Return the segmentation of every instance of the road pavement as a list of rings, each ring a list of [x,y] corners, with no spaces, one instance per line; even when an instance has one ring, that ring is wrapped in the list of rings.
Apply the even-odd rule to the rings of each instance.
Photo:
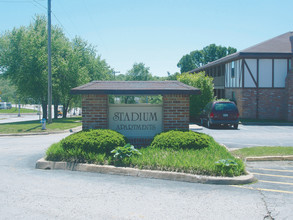
[[[181,182],[113,175],[56,170],[43,170],[35,169],[35,162],[45,154],[45,150],[53,143],[58,141],[70,134],[68,132],[63,134],[14,137],[0,137],[0,207],[1,219],[248,219],[252,220],[257,219],[290,219],[293,215],[292,205],[293,201],[292,194],[274,191],[263,191],[259,183],[247,185],[253,188],[244,188],[226,185],[213,185]],[[291,187],[283,191],[293,191]],[[292,163],[287,165],[292,167]]]
[[[0,114],[0,124],[7,123],[20,122],[25,121],[40,120],[40,116],[36,114],[21,114],[19,118],[18,115],[19,114]]]
[[[272,126],[256,125],[239,125],[238,129],[236,130],[232,128],[226,128],[220,127],[222,128],[209,129],[203,126],[202,130],[194,129],[190,129],[198,132],[202,132],[210,135],[217,141],[225,145],[230,148],[241,148],[259,146],[293,146],[293,126],[288,126],[276,125]]]

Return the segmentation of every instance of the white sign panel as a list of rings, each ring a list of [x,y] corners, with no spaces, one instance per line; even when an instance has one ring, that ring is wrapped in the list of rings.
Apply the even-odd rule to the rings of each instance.
[[[148,104],[142,105],[133,104],[122,105],[118,104],[118,105],[112,104],[114,105],[109,105],[109,128],[118,132],[128,137],[133,138],[140,138],[153,137],[158,133],[162,132],[162,123],[163,119],[162,112],[162,105],[152,105]]]

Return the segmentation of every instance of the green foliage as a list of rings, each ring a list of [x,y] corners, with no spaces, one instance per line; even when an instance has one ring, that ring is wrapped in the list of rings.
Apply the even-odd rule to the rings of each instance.
[[[91,153],[111,155],[111,151],[115,149],[118,146],[124,146],[126,143],[125,137],[119,133],[115,131],[107,129],[94,129],[92,130],[82,131],[71,135],[65,138],[61,141],[61,144],[64,150],[68,151],[74,149],[79,149],[85,152]]]
[[[213,84],[213,78],[208,76],[203,72],[199,72],[201,73],[192,74],[186,73],[181,74],[178,78],[178,81],[182,82],[190,86],[196,87],[196,88],[200,89],[201,93],[200,95],[194,95],[190,96],[190,116],[192,120],[198,118],[201,111],[206,105],[206,104],[214,99]]]
[[[204,148],[209,146],[213,140],[211,137],[205,134],[193,132],[194,131],[186,131],[170,130],[172,131],[163,132],[155,136],[155,137],[150,146],[152,147],[164,149],[169,148],[176,150],[185,149],[199,149]]]
[[[252,147],[239,149],[231,152],[233,155],[242,158],[250,157],[267,156],[284,156],[293,155],[293,147],[275,146],[261,146],[257,147]]]
[[[132,156],[142,155],[141,154],[139,151],[140,150],[135,149],[134,146],[128,143],[128,144],[124,145],[126,146],[120,147],[116,147],[113,151],[112,149],[111,153],[114,154],[114,158],[119,159],[117,160],[121,159],[128,158]]]
[[[126,81],[148,81],[152,80],[153,77],[149,71],[150,68],[145,66],[145,64],[143,63],[134,63],[133,67],[126,73]]]
[[[0,95],[2,102],[15,102],[17,101],[16,96],[16,89],[11,83],[9,79],[5,79],[3,75],[4,74],[0,74],[0,90],[2,93]]]
[[[15,87],[16,93],[22,100],[32,99],[37,103],[41,103],[43,107],[43,118],[47,118],[47,106],[48,70],[47,39],[47,22],[45,16],[36,16],[33,22],[27,27],[14,28],[12,31],[8,31],[0,36],[0,73],[3,73]],[[70,89],[86,83],[93,80],[107,80],[111,79],[110,68],[105,61],[101,57],[96,55],[96,49],[85,41],[77,37],[71,42],[65,35],[62,29],[56,26],[52,26],[52,93],[54,105],[62,104],[64,111],[63,117],[65,117],[68,109],[73,98],[78,99],[69,94]],[[77,99],[74,103],[79,103]]]
[[[180,60],[177,65],[180,69],[181,73],[187,72],[211,62],[236,52],[237,51],[235,48],[231,47],[226,47],[218,46],[214,44],[210,44],[202,49],[203,50],[198,50],[192,51],[188,54],[184,55]]]
[[[41,130],[42,126],[40,122],[40,120],[29,121],[25,121],[9,123],[1,123],[0,126],[0,133],[5,133],[3,134],[12,133],[18,133],[45,132],[64,131],[64,130],[76,127],[81,125],[81,118],[79,117],[72,117],[65,119],[61,118],[57,119],[53,119],[53,123],[49,124],[46,124],[46,130]],[[16,108],[11,108],[14,109]]]
[[[113,159],[114,164],[119,166],[123,165],[125,166],[129,165],[130,161],[130,158],[134,156],[138,156],[142,154],[138,151],[140,150],[135,149],[134,146],[128,143],[123,147],[116,147],[113,151],[112,149],[111,153],[114,154],[114,161]]]
[[[245,174],[244,163],[240,160],[236,159],[222,146],[217,143],[209,135],[195,133],[195,137],[191,135],[194,140],[192,141],[190,137],[187,137],[187,141],[182,140],[182,138],[186,138],[185,135],[190,135],[189,132],[182,132],[186,134],[176,132],[169,132],[170,136],[169,136],[175,144],[170,143],[168,146],[156,145],[149,147],[140,149],[139,152],[129,144],[125,145],[118,145],[113,149],[111,154],[103,153],[96,153],[100,150],[93,152],[85,151],[82,145],[71,148],[64,149],[61,142],[52,145],[46,152],[47,160],[57,161],[80,162],[100,164],[110,164],[120,166],[125,166],[143,169],[159,170],[177,172],[181,172],[201,175],[224,176],[235,176]],[[229,164],[226,168],[224,161],[223,163],[219,162],[218,161],[225,157]],[[110,143],[111,135],[104,138],[106,142]],[[198,142],[195,146],[194,142]],[[164,134],[158,136],[164,136]]]
[[[234,159],[222,159],[216,162],[215,162],[217,170],[221,175],[232,176],[238,176],[242,174],[243,167],[243,163],[238,164]]]
[[[56,143],[52,145],[51,146],[51,147],[47,149],[46,154],[46,159],[52,161],[60,161],[64,160],[66,156],[65,157],[66,153],[62,147],[60,142],[59,142],[57,143]]]
[[[201,175],[222,176],[231,176],[231,172],[228,168],[223,171],[217,167],[215,162],[222,158],[226,158],[231,159],[236,161],[238,165],[237,170],[238,168],[239,173],[235,172],[232,174],[236,176],[240,175],[245,174],[245,171],[243,162],[234,158],[225,148],[214,141],[211,141],[210,145],[207,147],[199,149],[183,149],[175,150],[171,148],[167,148],[163,149],[160,148],[150,147],[140,149],[141,155],[138,157],[132,157],[129,162],[129,166],[136,167],[143,169],[160,170],[164,171],[181,172]]]

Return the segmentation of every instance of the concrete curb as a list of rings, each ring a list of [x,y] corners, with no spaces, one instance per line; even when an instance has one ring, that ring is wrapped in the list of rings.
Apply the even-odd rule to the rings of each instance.
[[[182,173],[171,172],[150,170],[142,170],[134,168],[123,167],[119,167],[104,165],[87,164],[81,163],[59,162],[47,161],[43,158],[42,158],[36,162],[36,168],[39,169],[51,170],[56,169],[76,171],[91,172],[120,175],[141,177],[146,178],[151,178],[168,180],[189,182],[211,184],[230,185],[249,184],[257,180],[252,174],[248,173],[248,175],[241,176],[237,177],[222,177],[204,176]]]
[[[246,156],[245,161],[293,161],[293,155],[290,155],[286,156],[270,156],[254,157],[247,157]]]
[[[7,136],[23,136],[40,135],[44,135],[55,134],[68,133],[66,132],[74,133],[78,132],[82,130],[82,126],[80,126],[73,128],[64,130],[62,131],[45,132],[28,133],[18,133],[4,134],[0,134],[0,137]]]
[[[293,123],[291,122],[280,122],[282,123],[278,122],[239,122],[239,124],[246,125],[252,125],[267,126],[293,126]]]
[[[203,127],[196,124],[189,124],[189,130],[203,130]]]

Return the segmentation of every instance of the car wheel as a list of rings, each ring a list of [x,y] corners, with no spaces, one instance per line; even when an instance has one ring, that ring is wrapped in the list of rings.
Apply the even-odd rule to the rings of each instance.
[[[234,129],[238,129],[238,124],[235,124],[233,125]]]

